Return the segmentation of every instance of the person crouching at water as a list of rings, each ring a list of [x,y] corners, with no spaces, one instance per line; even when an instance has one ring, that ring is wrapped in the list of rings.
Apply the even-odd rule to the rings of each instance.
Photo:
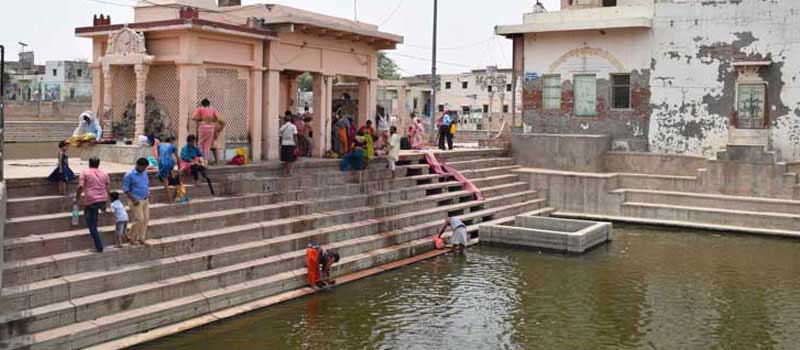
[[[330,279],[330,272],[333,265],[341,259],[338,253],[326,251],[322,247],[315,243],[310,243],[307,248],[306,253],[306,262],[308,283],[311,288],[323,288],[335,284],[334,280]]]
[[[340,261],[340,257],[338,253],[324,250],[323,251],[320,262],[321,274],[322,283],[326,286],[332,286],[337,282],[331,278],[331,272],[332,266]]]
[[[451,228],[453,233],[450,242],[455,250],[463,251],[466,246],[468,241],[467,228],[465,224],[459,218],[455,217],[445,218],[445,223],[441,230],[438,236],[441,238],[446,229],[449,227]]]

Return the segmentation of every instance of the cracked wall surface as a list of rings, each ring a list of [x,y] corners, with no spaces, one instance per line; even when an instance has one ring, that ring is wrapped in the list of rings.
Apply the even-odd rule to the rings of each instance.
[[[648,146],[648,133],[650,110],[650,67],[649,50],[631,50],[630,45],[648,48],[652,37],[646,29],[530,34],[526,36],[525,65],[526,77],[523,86],[523,116],[529,130],[536,133],[569,134],[610,134],[615,149],[639,151],[646,151]],[[597,82],[596,95],[596,116],[577,116],[574,109],[574,76],[581,74],[594,74]],[[611,74],[630,73],[630,108],[616,109],[611,106]],[[542,105],[542,76],[560,74],[561,84],[561,102],[559,109],[544,109]]]
[[[656,0],[652,28],[636,28],[527,34],[525,38],[525,77],[523,96],[523,113],[527,129],[533,132],[571,134],[610,134],[616,147],[631,150],[713,157],[729,144],[764,143],[777,153],[781,160],[800,160],[800,29],[800,1],[772,0]],[[737,83],[752,83],[754,79],[766,84],[765,130],[740,128],[740,115],[737,109]],[[577,117],[574,112],[573,75],[593,72],[597,77],[597,116]],[[631,109],[622,110],[609,109],[610,93],[609,74],[624,72],[631,73]],[[542,109],[542,75],[560,73],[562,82],[561,109]],[[745,81],[737,70],[743,61],[769,61],[769,65],[757,69],[757,73]]]
[[[796,81],[800,71],[800,32],[795,28],[800,21],[800,2],[771,0],[709,0],[683,2],[657,1],[654,22],[651,72],[652,112],[649,128],[650,151],[657,152],[701,155],[713,157],[731,141],[737,131],[736,93],[737,73],[733,63],[747,61],[772,61],[771,65],[759,69],[758,75],[766,84],[768,129],[763,132],[767,139],[767,144],[784,160],[800,160],[800,93]]]

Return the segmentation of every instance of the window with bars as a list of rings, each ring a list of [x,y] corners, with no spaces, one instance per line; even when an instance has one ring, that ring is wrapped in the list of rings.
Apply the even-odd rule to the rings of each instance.
[[[612,89],[611,90],[612,108],[617,109],[627,109],[631,108],[630,99],[631,90],[630,83],[630,74],[611,74]]]
[[[738,120],[737,127],[745,129],[761,129],[765,128],[766,104],[766,84],[738,84],[737,106]]]
[[[560,109],[561,105],[561,79],[560,75],[544,75],[543,78],[543,99],[542,103],[543,109],[548,110],[554,110]]]
[[[462,82],[462,89],[468,89],[468,82]]]
[[[445,82],[445,89],[451,89],[451,84],[452,86],[451,82]]]
[[[574,110],[576,116],[596,116],[596,76],[593,74],[574,75]]]
[[[488,113],[489,111],[489,106],[488,104],[484,104],[483,107],[483,113]]]

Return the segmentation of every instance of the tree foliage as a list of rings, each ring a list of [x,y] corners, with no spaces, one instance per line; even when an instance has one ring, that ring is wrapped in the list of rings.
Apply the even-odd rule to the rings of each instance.
[[[401,78],[399,71],[399,66],[390,58],[383,52],[379,52],[378,57],[378,75],[379,79],[388,80],[397,80]]]
[[[305,71],[298,79],[298,86],[300,90],[304,92],[308,92],[313,91],[313,77],[310,73],[306,72]]]

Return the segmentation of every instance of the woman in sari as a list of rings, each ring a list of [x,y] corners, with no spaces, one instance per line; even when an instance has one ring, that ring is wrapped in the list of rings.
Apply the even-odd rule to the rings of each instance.
[[[339,120],[336,123],[337,136],[341,145],[339,155],[343,156],[345,154],[349,153],[350,149],[350,138],[348,137],[350,126],[349,120],[346,117],[340,116]]]
[[[425,129],[421,119],[415,114],[417,113],[412,113],[412,124],[409,130],[409,140],[413,149],[419,150],[424,146],[425,142]]]
[[[75,147],[79,147],[86,143],[90,143],[102,140],[102,128],[99,122],[91,111],[85,111],[79,117],[79,126],[74,130],[73,135],[69,140],[69,144]]]
[[[201,102],[201,106],[196,109],[192,117],[192,118],[197,124],[198,145],[200,150],[206,157],[210,156],[212,148],[219,131],[221,131],[218,111],[211,106],[211,102],[207,99],[203,99]],[[215,154],[215,164],[218,160],[218,155]]]

